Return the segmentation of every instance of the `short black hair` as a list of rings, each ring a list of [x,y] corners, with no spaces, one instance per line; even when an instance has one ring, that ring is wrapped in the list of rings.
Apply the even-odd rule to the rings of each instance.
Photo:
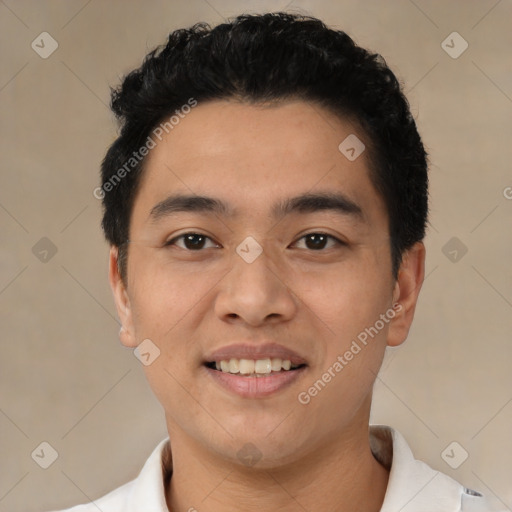
[[[232,99],[252,104],[265,104],[288,100],[304,100],[324,107],[342,118],[356,123],[365,136],[369,156],[371,181],[384,202],[388,213],[393,277],[397,276],[403,253],[425,237],[428,212],[428,167],[427,156],[401,85],[382,57],[358,46],[345,32],[328,28],[323,22],[313,17],[280,12],[257,15],[242,15],[212,28],[207,23],[199,23],[187,29],[180,29],[169,33],[167,44],[156,48],[146,56],[141,66],[125,76],[119,87],[111,91],[111,107],[120,123],[120,134],[108,150],[101,166],[103,213],[102,225],[107,241],[118,248],[121,276],[125,279],[130,217],[145,161],[137,151],[146,144],[151,133],[159,124],[190,103]]]

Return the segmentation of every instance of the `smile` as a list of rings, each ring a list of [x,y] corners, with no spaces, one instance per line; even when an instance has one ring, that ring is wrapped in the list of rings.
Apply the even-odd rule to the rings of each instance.
[[[263,359],[253,360],[233,359],[207,363],[203,365],[209,377],[219,386],[230,393],[245,399],[261,399],[274,395],[290,386],[301,377],[308,368],[306,364],[292,365],[290,360],[272,359]],[[238,364],[238,371],[235,372]]]
[[[259,359],[255,360],[251,359],[240,359],[232,358],[228,360],[215,361],[205,364],[209,368],[214,369],[225,373],[250,377],[261,377],[283,372],[296,370],[305,365],[292,364],[289,359],[271,358]]]

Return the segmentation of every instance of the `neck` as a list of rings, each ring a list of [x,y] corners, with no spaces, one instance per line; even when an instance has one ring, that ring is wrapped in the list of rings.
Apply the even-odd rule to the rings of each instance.
[[[173,512],[187,512],[197,510],[203,512],[269,511],[294,512],[298,510],[364,510],[368,512],[379,512],[387,489],[388,471],[375,460],[370,449],[367,423],[348,428],[345,432],[334,435],[303,457],[290,463],[269,469],[257,469],[257,465],[249,468],[228,460],[202,448],[175,429],[171,429],[173,475],[166,490],[168,508]]]

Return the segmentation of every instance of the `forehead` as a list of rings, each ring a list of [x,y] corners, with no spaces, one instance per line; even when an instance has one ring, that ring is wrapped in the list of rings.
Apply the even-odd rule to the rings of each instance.
[[[358,158],[351,160],[340,149],[340,144],[355,137],[364,142],[364,134],[352,123],[342,120],[322,107],[302,101],[292,101],[269,106],[253,105],[231,101],[213,101],[198,105],[168,131],[151,151],[146,160],[133,215],[150,215],[156,204],[177,193],[222,198],[231,209],[239,213],[255,214],[260,211],[267,214],[281,201],[318,190],[342,193],[345,198],[357,205],[366,205],[363,210],[384,208],[369,179],[368,157],[364,150]]]

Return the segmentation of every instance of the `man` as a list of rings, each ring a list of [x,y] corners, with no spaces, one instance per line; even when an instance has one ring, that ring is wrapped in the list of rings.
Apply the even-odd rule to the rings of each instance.
[[[203,24],[171,33],[166,46],[150,53],[141,67],[128,75],[113,94],[112,109],[121,121],[122,131],[109,150],[102,165],[102,185],[94,192],[104,203],[103,229],[111,245],[109,277],[122,327],[121,343],[136,350],[151,386],[165,411],[169,437],[154,450],[138,478],[95,502],[71,509],[77,512],[99,510],[103,512],[280,511],[443,512],[491,510],[484,497],[414,459],[403,437],[388,426],[369,426],[372,389],[387,346],[398,346],[407,338],[424,274],[428,187],[426,153],[397,80],[381,57],[356,46],[345,33],[328,29],[320,20],[280,13],[241,17],[211,29]]]

